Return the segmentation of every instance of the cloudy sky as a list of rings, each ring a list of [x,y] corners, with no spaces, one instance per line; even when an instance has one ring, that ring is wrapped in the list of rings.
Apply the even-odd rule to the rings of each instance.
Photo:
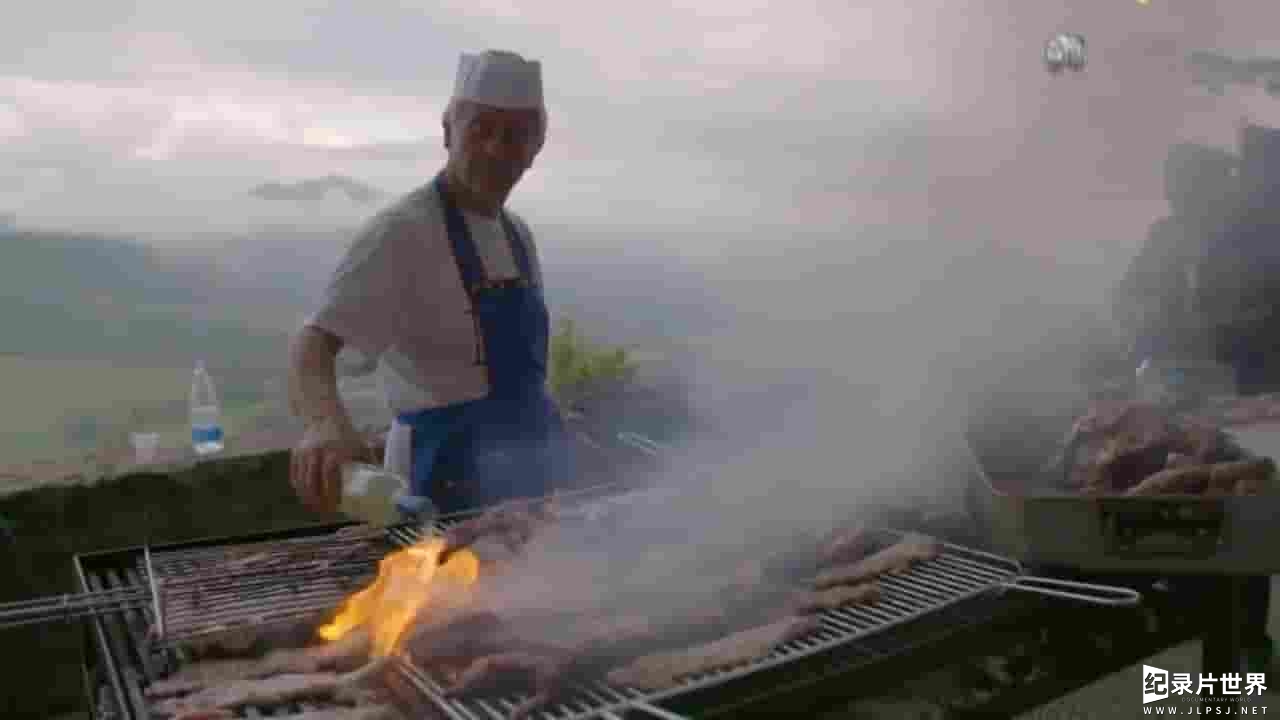
[[[548,146],[511,201],[532,222],[545,258],[572,244],[616,252],[621,273],[628,254],[644,250],[701,261],[709,268],[707,283],[758,325],[725,351],[738,364],[772,355],[841,372],[880,390],[869,414],[899,414],[903,447],[885,453],[884,433],[868,433],[868,454],[894,461],[930,444],[907,426],[927,421],[952,372],[994,354],[989,337],[1016,323],[1010,309],[1050,302],[1053,283],[1089,297],[1120,271],[1152,221],[1165,213],[1160,165],[1170,144],[1185,139],[1232,148],[1241,119],[1280,126],[1280,102],[1245,88],[1217,98],[1193,86],[1183,59],[1193,50],[1280,56],[1280,3],[1260,0],[786,0],[718,0],[591,3],[580,0],[368,0],[359,4],[294,0],[155,1],[95,3],[43,0],[7,12],[0,26],[0,208],[27,224],[145,234],[148,241],[173,248],[204,242],[205,231],[298,216],[295,209],[251,203],[244,195],[256,184],[343,173],[397,195],[429,179],[443,162],[439,121],[461,52],[502,47],[543,61],[551,124]],[[1063,30],[1087,37],[1090,64],[1084,73],[1050,76],[1039,61],[1045,41]],[[850,405],[869,402],[865,395],[830,396],[832,441],[833,469],[848,464]],[[977,248],[1022,250],[1042,264],[1038,272],[1026,266],[957,271]],[[314,213],[322,223],[353,220],[372,211],[334,203]]]
[[[542,60],[552,125],[549,146],[512,201],[532,220],[589,229],[603,238],[653,231],[686,256],[771,256],[797,228],[848,234],[875,227],[939,228],[1091,263],[1106,248],[1133,243],[1162,204],[1158,166],[1170,141],[1184,137],[1231,147],[1240,116],[1280,119],[1280,103],[1244,90],[1216,99],[1189,85],[1181,59],[1189,50],[1217,48],[1240,54],[1278,50],[1260,43],[1262,28],[1278,26],[1280,6],[1250,1],[1137,0],[844,2],[736,0],[639,3],[581,3],[568,0],[450,0],[428,4],[375,0],[366,3],[185,1],[84,4],[52,0],[24,5],[0,27],[0,208],[29,223],[156,232],[155,242],[182,244],[186,228],[234,224],[265,209],[245,204],[244,191],[258,182],[342,173],[398,194],[427,179],[442,162],[439,122],[459,53],[496,46]],[[1090,68],[1082,75],[1050,77],[1038,62],[1045,39],[1060,29],[1085,34],[1090,44]],[[337,215],[368,213],[344,207],[328,208]]]

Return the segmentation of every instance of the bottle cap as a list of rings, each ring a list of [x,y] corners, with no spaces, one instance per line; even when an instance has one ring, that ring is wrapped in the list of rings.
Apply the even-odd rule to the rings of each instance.
[[[433,521],[437,513],[436,507],[429,497],[404,494],[396,498],[396,507],[406,522],[412,522],[423,524]]]

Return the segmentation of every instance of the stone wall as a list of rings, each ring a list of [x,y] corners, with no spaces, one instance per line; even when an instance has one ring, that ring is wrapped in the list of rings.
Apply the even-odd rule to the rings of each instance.
[[[297,502],[288,483],[288,453],[284,452],[248,457],[223,459],[165,472],[135,473],[96,483],[35,488],[0,497],[0,515],[13,524],[14,538],[0,547],[0,603],[76,591],[72,561],[73,554],[149,543],[154,544],[281,529],[342,520],[311,513]],[[85,700],[81,648],[84,623],[72,622],[0,631],[8,663],[0,687],[0,718],[42,718],[81,709]]]

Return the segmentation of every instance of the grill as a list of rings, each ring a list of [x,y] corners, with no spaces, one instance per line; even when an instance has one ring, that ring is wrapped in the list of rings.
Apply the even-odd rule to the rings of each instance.
[[[383,532],[357,528],[314,537],[144,554],[143,576],[154,579],[158,618],[155,633],[168,646],[233,641],[235,634],[250,624],[257,633],[265,626],[284,625],[301,620],[314,619],[374,578],[377,562],[389,549]]]
[[[410,545],[424,536],[418,528],[398,527],[376,535],[354,535],[348,526],[325,526],[282,533],[206,541],[156,548],[135,548],[78,556],[74,565],[85,593],[120,593],[149,586],[148,563],[161,587],[157,603],[142,603],[91,616],[88,628],[99,659],[89,683],[98,689],[96,706],[98,718],[148,718],[145,686],[192,659],[178,639],[225,638],[237,628],[256,623],[308,618],[329,608],[375,575],[377,558],[396,547]],[[820,631],[781,646],[764,658],[726,670],[690,677],[662,691],[648,693],[598,682],[571,688],[532,717],[551,719],[616,718],[633,711],[668,720],[683,716],[663,707],[698,693],[786,669],[821,655],[824,662],[866,654],[858,645],[881,637],[917,619],[944,614],[957,605],[1012,588],[1112,605],[1136,604],[1139,596],[1131,590],[1027,577],[1018,562],[948,543],[941,555],[901,575],[882,577],[883,598],[875,605],[825,611]],[[384,677],[387,688],[410,717],[443,717],[459,720],[506,718],[524,696],[469,700],[446,698],[440,679],[400,659]],[[319,707],[311,704],[243,709],[237,717],[267,717]],[[473,512],[442,520],[424,532],[436,535]],[[310,565],[282,567],[279,557],[312,557]],[[158,616],[165,620],[164,643],[152,642]],[[903,537],[898,531],[883,530],[877,540],[885,545]],[[213,571],[241,560],[239,572]],[[595,489],[579,496],[584,501],[604,493]]]

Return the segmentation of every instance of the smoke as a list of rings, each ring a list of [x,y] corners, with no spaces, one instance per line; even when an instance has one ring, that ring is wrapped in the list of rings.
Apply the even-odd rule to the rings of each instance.
[[[682,607],[688,592],[733,575],[736,563],[829,531],[887,505],[959,513],[971,474],[964,448],[966,430],[997,409],[1052,415],[1081,399],[1085,381],[1127,373],[1126,339],[1110,313],[1111,292],[1151,224],[1168,213],[1162,168],[1168,148],[1185,139],[1230,146],[1233,106],[1197,95],[1181,63],[1187,52],[1221,37],[1221,25],[1186,8],[1142,16],[1142,7],[1050,18],[1018,4],[1002,3],[1010,19],[999,31],[962,22],[935,49],[955,53],[942,102],[924,116],[903,117],[899,129],[838,146],[804,178],[789,173],[779,180],[811,189],[801,198],[771,188],[782,207],[767,205],[738,226],[721,216],[699,238],[725,251],[702,267],[706,283],[733,312],[716,335],[703,339],[687,372],[695,409],[716,424],[714,432],[668,450],[655,494],[627,505],[625,522],[589,542],[569,531],[537,542],[506,590],[512,605],[552,608],[603,606],[641,588],[664,587],[669,603],[644,594],[649,611]],[[1062,29],[1087,36],[1093,65],[1079,76],[1051,78],[1038,63],[1041,43]],[[654,233],[667,248],[687,246],[678,232]],[[980,117],[959,101],[969,93],[987,106]],[[966,43],[990,49],[981,64]],[[991,69],[990,57],[1010,65]]]

